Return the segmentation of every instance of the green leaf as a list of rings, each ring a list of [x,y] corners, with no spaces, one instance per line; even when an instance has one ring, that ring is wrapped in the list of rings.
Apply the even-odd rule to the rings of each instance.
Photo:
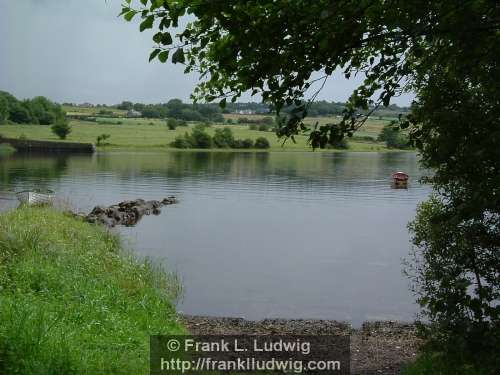
[[[167,60],[169,55],[169,51],[167,50],[160,52],[158,56],[158,59],[161,61],[159,62],[165,63]]]
[[[226,106],[226,100],[227,102],[226,98],[224,98],[220,101],[219,105],[221,108],[225,108]]]
[[[163,33],[163,38],[162,36],[161,43],[164,45],[168,45],[172,44],[173,41],[170,33],[166,32],[167,33]]]
[[[160,49],[156,49],[150,54],[149,61],[150,63],[161,51]]]
[[[130,8],[126,7],[122,7],[122,9],[119,15],[117,16],[122,16],[128,12]]]
[[[131,21],[135,15],[136,13],[136,11],[132,10],[128,12],[124,15],[124,19],[127,21]]]
[[[150,15],[152,16],[148,16],[140,25],[140,30],[141,32],[147,29],[148,29],[152,28],[154,20],[154,16]]]
[[[159,44],[161,42],[163,35],[163,33],[159,32],[155,34],[152,39],[153,39],[154,42]]]
[[[149,0],[140,0],[142,4],[142,5],[146,6],[148,1]]]
[[[182,48],[178,48],[172,56],[172,61],[174,64],[179,63],[184,63],[185,61],[184,53]]]

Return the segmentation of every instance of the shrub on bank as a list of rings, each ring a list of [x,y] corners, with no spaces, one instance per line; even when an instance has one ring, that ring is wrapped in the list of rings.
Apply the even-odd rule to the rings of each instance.
[[[192,148],[192,146],[189,140],[189,136],[188,133],[186,133],[182,136],[177,136],[171,144],[172,147],[182,149]]]
[[[102,134],[98,136],[97,135],[96,141],[96,145],[98,146],[102,146],[108,144],[105,141],[110,138],[110,135],[108,134]]]
[[[241,149],[248,149],[253,147],[254,145],[254,143],[252,139],[246,138],[248,139],[238,139],[233,142],[232,148]]]
[[[264,137],[260,137],[254,142],[251,138],[243,139],[235,139],[232,130],[228,127],[221,129],[215,129],[214,135],[212,138],[206,131],[204,125],[201,124],[194,127],[191,133],[186,133],[182,136],[178,136],[171,144],[172,147],[177,148],[209,148],[213,146],[217,148],[224,148],[247,149],[254,148],[266,149],[270,147],[269,141]]]
[[[173,278],[148,262],[141,262],[123,250],[117,237],[101,227],[85,223],[47,208],[21,208],[0,216],[0,374],[89,374],[102,373],[125,374],[147,373],[149,366],[149,334],[181,334],[186,331],[179,324],[171,302],[178,285]]]
[[[51,126],[51,129],[53,133],[63,140],[66,139],[67,135],[71,132],[71,128],[68,123],[65,119],[58,119],[55,124]]]
[[[216,129],[213,138],[214,145],[219,148],[228,148],[233,147],[233,145],[235,141],[233,134],[230,128],[225,128],[223,129]]]
[[[203,123],[194,127],[192,131],[188,136],[188,140],[191,145],[191,147],[196,148],[212,148],[212,138],[205,130],[206,127]]]
[[[167,126],[169,130],[174,130],[179,126],[177,120],[173,118],[169,118],[167,121]]]
[[[378,137],[378,141],[382,141],[385,142],[388,148],[394,148],[405,149],[409,148],[409,139],[407,135],[401,132],[398,128],[391,124],[387,124],[389,125],[385,125]]]
[[[255,140],[255,148],[262,149],[266,149],[270,147],[270,144],[267,138],[263,137],[260,137]]]

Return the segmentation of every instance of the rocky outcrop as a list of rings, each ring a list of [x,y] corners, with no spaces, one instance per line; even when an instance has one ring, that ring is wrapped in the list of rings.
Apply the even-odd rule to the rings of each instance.
[[[146,201],[142,199],[139,199],[121,202],[115,205],[107,206],[96,206],[88,215],[82,214],[76,214],[87,222],[94,223],[99,223],[109,227],[113,227],[117,225],[133,226],[145,215],[160,215],[162,206],[174,204],[178,202],[176,198],[172,196],[159,201],[155,200]]]

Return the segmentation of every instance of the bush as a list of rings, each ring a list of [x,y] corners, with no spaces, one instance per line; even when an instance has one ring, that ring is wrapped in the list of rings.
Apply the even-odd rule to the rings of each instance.
[[[455,208],[448,198],[433,196],[427,201],[419,205],[415,219],[409,226],[414,247],[411,261],[407,263],[406,271],[413,283],[413,289],[426,317],[430,318],[430,323],[421,327],[426,339],[425,353],[440,353],[450,366],[473,367],[488,369],[500,369],[500,358],[497,353],[500,346],[500,310],[498,303],[500,292],[500,278],[498,278],[498,261],[500,238],[499,215],[492,212],[473,219],[463,219],[462,207]]]
[[[96,142],[97,146],[105,145],[104,141],[110,138],[110,135],[108,134],[102,134],[98,136]]]
[[[270,143],[267,138],[263,137],[260,137],[255,140],[255,148],[262,149],[267,149],[270,147]]]
[[[238,139],[233,142],[232,148],[239,149],[248,149],[253,147],[254,143],[252,139]]]
[[[9,105],[7,100],[4,96],[0,95],[0,124],[4,124],[6,122],[9,115]],[[1,95],[1,91],[0,93]]]
[[[243,147],[241,148],[250,148],[254,147],[254,141],[252,139],[248,138],[246,140],[245,138],[242,142]]]
[[[172,147],[179,148],[201,148],[205,149],[207,148],[211,148],[213,143],[212,137],[205,131],[205,125],[198,125],[193,128],[190,134],[186,132],[183,136],[177,136],[171,144]]]
[[[271,126],[268,124],[261,124],[258,126],[258,130],[260,131],[264,131],[266,132],[270,130]]]
[[[0,91],[0,123],[2,123],[10,121],[16,123],[24,124],[28,123],[33,124],[49,125],[55,123],[58,118],[66,116],[64,112],[59,104],[52,102],[43,96],[39,96],[29,100],[20,101],[10,94],[6,92]]]
[[[24,124],[32,122],[31,120],[31,116],[29,112],[24,106],[19,103],[16,103],[9,111],[9,119],[15,123]]]
[[[216,129],[213,138],[213,142],[216,147],[221,148],[227,148],[232,147],[232,146],[234,142],[234,137],[231,129],[226,127],[227,128],[221,129]]]
[[[57,120],[55,124],[51,127],[52,132],[57,135],[60,139],[66,139],[67,135],[71,132],[71,128],[67,122],[66,120],[62,119],[58,120]]]
[[[56,118],[55,114],[51,112],[45,111],[39,116],[38,120],[40,125],[49,125],[55,122]]]
[[[203,125],[198,125],[193,128],[193,129],[189,137],[190,142],[193,148],[211,148],[212,146],[212,138],[205,130],[205,126]]]
[[[193,147],[189,140],[189,135],[186,133],[185,135],[176,137],[174,141],[171,144],[172,147],[177,148],[184,149]]]
[[[390,124],[385,125],[378,137],[378,141],[385,141],[387,148],[395,148],[404,149],[409,147],[409,141],[408,136],[404,134],[397,128]]]
[[[169,130],[174,130],[179,126],[177,120],[173,118],[169,118],[167,121],[167,126]]]

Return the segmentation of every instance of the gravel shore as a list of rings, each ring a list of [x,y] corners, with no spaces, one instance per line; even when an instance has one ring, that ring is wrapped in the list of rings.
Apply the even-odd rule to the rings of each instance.
[[[360,329],[352,329],[348,324],[340,322],[327,320],[302,320],[268,319],[260,321],[251,321],[240,318],[225,318],[183,315],[181,319],[193,335],[238,335],[242,334],[255,335],[351,335],[351,374],[382,374],[386,375],[399,374],[406,363],[411,362],[416,356],[420,342],[416,335],[415,325],[395,322],[365,322]]]

